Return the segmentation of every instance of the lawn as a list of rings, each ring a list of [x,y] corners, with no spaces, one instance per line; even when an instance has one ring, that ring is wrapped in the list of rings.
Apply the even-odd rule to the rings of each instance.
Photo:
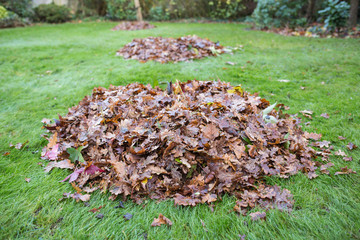
[[[349,141],[360,146],[360,41],[355,39],[322,39],[298,37],[287,37],[269,33],[247,30],[247,25],[233,24],[209,24],[155,23],[158,28],[140,31],[109,31],[116,24],[109,22],[90,22],[77,24],[44,25],[22,28],[0,30],[0,239],[143,239],[145,235],[149,239],[239,239],[239,235],[246,235],[246,239],[360,239],[360,150],[347,151],[345,146]],[[57,114],[65,115],[68,108],[77,104],[85,95],[89,95],[95,86],[123,85],[133,82],[149,83],[191,79],[214,80],[219,79],[236,85],[241,84],[246,91],[257,92],[272,103],[276,102],[291,106],[287,113],[294,114],[306,109],[314,111],[313,120],[304,119],[303,123],[310,121],[303,129],[323,133],[323,139],[331,141],[335,150],[341,149],[354,159],[348,163],[338,156],[330,157],[335,165],[330,171],[331,175],[322,175],[310,181],[303,173],[288,179],[269,178],[269,182],[290,190],[294,196],[296,206],[291,214],[274,210],[268,211],[266,221],[251,221],[249,216],[243,216],[231,211],[236,201],[234,197],[224,196],[222,201],[215,203],[214,212],[207,206],[185,207],[174,206],[173,200],[162,202],[147,200],[144,205],[139,206],[129,201],[125,202],[125,209],[114,208],[118,203],[108,200],[109,194],[92,193],[89,207],[69,199],[58,202],[64,192],[74,191],[70,184],[58,182],[70,173],[66,170],[56,169],[46,174],[38,163],[45,161],[40,159],[40,152],[46,141],[40,136],[43,132],[41,120],[45,118],[57,118]],[[135,60],[125,60],[115,56],[115,51],[133,39],[150,36],[176,37],[194,34],[228,46],[244,45],[243,50],[234,54],[174,64],[140,63]],[[160,212],[174,222],[173,227],[150,227],[151,222]],[[343,166],[352,167],[358,174],[333,176]],[[21,150],[10,149],[9,142],[15,143],[29,141],[28,147]],[[88,209],[105,205],[100,212],[105,215],[103,219],[98,219]],[[130,222],[122,219],[125,213],[134,214]],[[321,118],[321,113],[329,113],[330,119]],[[338,139],[339,135],[347,137],[343,142]],[[237,65],[226,65],[229,60]],[[31,178],[30,183],[25,182],[25,178]],[[279,78],[290,82],[278,82]],[[9,150],[10,155],[2,156]]]

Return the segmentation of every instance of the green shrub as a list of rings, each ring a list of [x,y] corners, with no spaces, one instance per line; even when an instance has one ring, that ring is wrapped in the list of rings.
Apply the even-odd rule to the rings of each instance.
[[[9,11],[7,11],[7,16],[3,18],[0,18],[0,28],[5,28],[16,27],[25,26],[31,23],[25,18],[22,18],[17,15],[16,13]]]
[[[227,1],[221,0],[213,0],[208,2],[209,8],[209,17],[213,19],[234,19],[239,17],[239,13],[245,8],[241,0],[225,0]]]
[[[38,7],[34,8],[36,19],[38,21],[52,23],[60,23],[68,21],[71,19],[70,10],[70,9],[64,6],[62,6],[56,5],[52,3],[53,4],[40,4]]]
[[[301,11],[304,6],[304,0],[259,0],[257,6],[252,15],[253,20],[257,28],[286,27],[284,26],[290,27],[301,26],[306,24],[306,19],[302,16]]]
[[[6,9],[2,6],[0,6],[0,19],[6,18],[8,15],[8,13]]]
[[[25,18],[32,18],[33,16],[33,12],[31,6],[32,0],[0,0],[0,5],[4,6],[8,11],[11,11],[15,13],[20,17]]]
[[[116,20],[135,20],[136,18],[136,11],[133,0],[106,0],[107,6],[107,16],[109,19]]]
[[[170,15],[168,9],[165,9],[164,11],[163,7],[159,6],[155,6],[157,7],[152,7],[149,12],[149,19],[157,21],[161,21],[168,20],[170,19]]]
[[[333,31],[341,27],[345,27],[347,23],[347,21],[349,17],[349,13],[350,5],[347,3],[343,1],[335,0],[328,0],[326,3],[326,8],[318,12],[321,16],[321,17],[324,21],[325,25],[324,26],[327,30],[332,31]]]

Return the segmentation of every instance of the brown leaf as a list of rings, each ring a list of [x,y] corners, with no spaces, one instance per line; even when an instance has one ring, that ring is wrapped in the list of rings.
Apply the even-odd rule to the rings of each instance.
[[[357,146],[350,142],[349,142],[347,146],[346,147],[350,150],[356,149],[357,147]]]
[[[154,220],[151,225],[153,227],[157,226],[161,226],[163,224],[170,226],[172,226],[173,223],[167,218],[161,214],[160,213],[158,218],[154,218]]]
[[[215,138],[219,136],[219,129],[213,124],[208,124],[202,129],[203,135],[204,137],[210,140],[214,140]]]
[[[31,180],[31,178],[25,178],[25,181],[29,183]]]
[[[343,160],[346,161],[352,161],[354,159],[351,157],[343,157]]]
[[[322,113],[320,116],[327,119],[329,118],[329,115],[326,113]]]
[[[104,206],[99,206],[98,208],[94,208],[88,211],[94,213],[98,211],[103,207],[106,205],[102,205]]]
[[[340,156],[346,157],[347,156],[345,152],[344,152],[340,149],[334,153],[335,155]]]
[[[256,221],[262,219],[260,220],[265,220],[266,218],[266,213],[264,212],[253,212],[255,213],[250,213],[250,216],[252,221]]]
[[[5,152],[1,155],[6,156],[10,155],[10,152]]]
[[[334,175],[335,175],[350,174],[352,174],[350,173],[356,174],[356,171],[354,171],[346,166],[347,167],[341,168],[341,171],[335,173]]]
[[[345,140],[346,138],[342,136],[338,136],[338,139],[341,140]]]
[[[312,133],[304,132],[304,137],[308,139],[312,139],[316,141],[320,140],[322,136],[322,134]]]
[[[71,169],[75,168],[74,167],[74,163],[73,165],[70,160],[66,159],[67,160],[58,161],[60,162],[54,161],[50,162],[44,169],[45,172],[49,172],[54,168]]]

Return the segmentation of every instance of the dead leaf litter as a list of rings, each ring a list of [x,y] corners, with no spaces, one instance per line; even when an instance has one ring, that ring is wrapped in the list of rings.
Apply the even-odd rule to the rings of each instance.
[[[321,134],[302,132],[299,119],[275,109],[267,100],[243,90],[241,86],[233,87],[229,83],[218,81],[194,81],[172,84],[171,89],[163,90],[157,87],[135,83],[124,86],[111,86],[107,89],[100,87],[94,89],[91,96],[86,96],[78,105],[71,108],[66,116],[61,116],[52,124],[44,125],[51,136],[47,137],[49,144],[43,148],[42,158],[51,161],[44,171],[49,171],[55,167],[72,169],[72,173],[62,181],[70,181],[78,193],[65,193],[64,197],[84,201],[91,199],[89,194],[82,195],[79,191],[91,192],[97,189],[110,192],[112,201],[118,197],[129,198],[140,204],[147,197],[158,200],[173,198],[176,205],[193,206],[202,203],[211,203],[220,199],[223,194],[228,193],[238,198],[234,210],[243,214],[257,205],[265,209],[275,208],[285,211],[291,211],[293,206],[293,197],[289,190],[267,185],[264,176],[274,176],[286,178],[303,171],[310,179],[317,177],[316,171],[321,165],[321,172],[328,174],[327,168],[332,166],[328,161],[330,141],[319,142]],[[352,170],[343,169],[339,174],[352,173]]]

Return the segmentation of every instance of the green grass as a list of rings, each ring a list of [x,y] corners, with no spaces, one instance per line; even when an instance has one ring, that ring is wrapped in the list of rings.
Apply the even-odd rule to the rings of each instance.
[[[360,41],[355,39],[318,39],[298,37],[286,37],[274,34],[247,30],[245,25],[233,24],[207,24],[157,23],[157,29],[129,32],[109,31],[116,23],[99,23],[92,22],[80,24],[44,25],[32,27],[0,30],[0,239],[143,239],[143,233],[148,233],[148,239],[238,239],[239,234],[245,234],[248,239],[353,239],[360,238],[360,174],[333,176],[335,171],[346,165],[360,173],[360,150],[347,151],[345,145],[350,141],[360,146]],[[39,135],[43,132],[41,118],[56,118],[58,113],[64,115],[69,107],[76,105],[85,95],[91,94],[91,89],[98,86],[123,85],[131,82],[152,83],[155,79],[160,82],[177,79],[183,81],[196,78],[200,80],[219,79],[243,86],[249,92],[257,92],[272,102],[284,103],[290,107],[289,113],[293,114],[305,109],[314,111],[311,125],[303,128],[308,131],[315,131],[323,134],[323,138],[332,142],[336,150],[340,148],[354,158],[353,162],[344,162],[340,157],[334,156],[330,159],[335,163],[330,176],[322,175],[311,181],[302,174],[286,179],[269,178],[269,182],[288,189],[294,194],[295,210],[290,214],[274,210],[268,212],[266,221],[251,222],[249,216],[239,216],[231,211],[236,201],[233,197],[225,196],[221,202],[215,203],[214,213],[205,205],[194,207],[175,207],[172,201],[159,202],[147,200],[142,207],[128,201],[125,209],[114,209],[117,203],[108,200],[109,194],[93,193],[90,202],[91,208],[106,205],[101,211],[105,216],[102,220],[96,219],[95,214],[88,212],[90,208],[71,200],[58,201],[64,192],[73,190],[69,184],[58,182],[70,172],[66,170],[55,169],[49,174],[44,173],[42,167],[38,165],[41,149],[47,142]],[[115,56],[115,51],[134,38],[153,36],[177,37],[189,34],[196,34],[228,46],[244,45],[244,51],[187,63],[161,64],[150,62],[143,64],[133,60],[125,60]],[[174,222],[172,227],[150,227],[151,222],[160,212]],[[23,142],[29,140],[29,147],[22,150],[10,149],[9,143]],[[135,216],[129,221],[123,220],[124,213],[130,213]],[[319,116],[324,111],[330,115],[329,120]],[[338,141],[338,135],[347,136],[347,141]],[[235,66],[225,65],[227,61],[236,62]],[[278,82],[279,79],[289,79],[288,83]],[[5,151],[11,151],[9,156],[1,156]],[[30,183],[25,182],[24,178],[32,178]],[[200,219],[206,224],[207,232],[202,225]]]

